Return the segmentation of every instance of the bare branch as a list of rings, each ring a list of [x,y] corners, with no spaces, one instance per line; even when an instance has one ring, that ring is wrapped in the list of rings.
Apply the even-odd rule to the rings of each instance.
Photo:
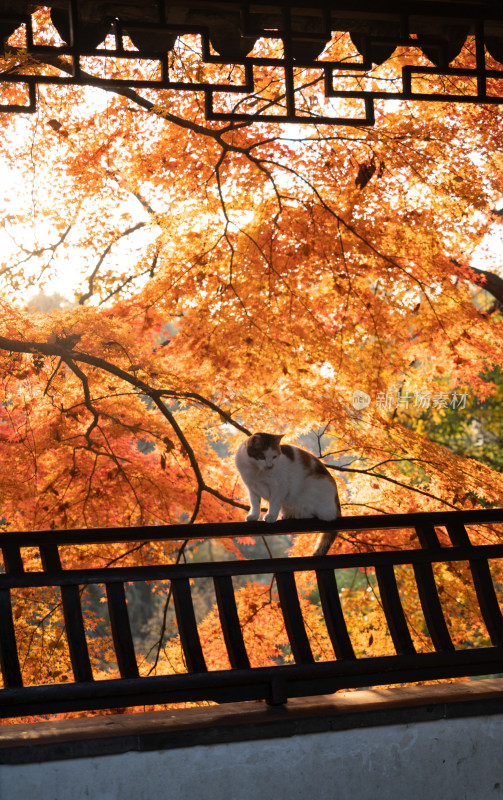
[[[99,422],[99,417],[98,413],[92,404],[91,396],[87,377],[72,359],[68,357],[62,357],[63,360],[80,380],[82,384],[84,393],[86,407],[92,415],[93,419],[84,435],[90,447],[91,447],[93,443],[91,437],[92,432]]]
[[[123,238],[146,226],[146,222],[142,221],[133,226],[131,226],[116,236],[107,246],[99,258],[95,267],[88,279],[88,288],[87,292],[80,296],[78,303],[82,305],[94,294],[94,281],[105,259],[114,245]]]
[[[377,473],[366,469],[360,469],[341,466],[335,466],[327,464],[325,466],[330,469],[346,472],[350,472],[362,474],[375,478],[384,480],[406,489],[423,495],[440,502],[458,511],[459,507],[442,498],[431,493],[413,486],[402,482],[381,473]]]

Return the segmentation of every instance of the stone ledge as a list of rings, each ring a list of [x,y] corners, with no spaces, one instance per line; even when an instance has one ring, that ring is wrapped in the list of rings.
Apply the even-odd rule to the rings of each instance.
[[[124,753],[131,751],[152,751],[221,743],[275,738],[314,733],[389,725],[397,725],[445,719],[503,714],[503,678],[447,684],[364,690],[290,700],[286,706],[273,707],[261,702],[232,703],[207,707],[57,720],[28,724],[11,724],[0,727],[0,764],[22,764]]]

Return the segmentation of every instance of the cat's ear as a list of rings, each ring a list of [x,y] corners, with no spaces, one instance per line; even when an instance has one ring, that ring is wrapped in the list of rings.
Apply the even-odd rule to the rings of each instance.
[[[281,440],[284,436],[284,434],[279,434],[281,435],[274,435],[274,438],[277,442],[279,444]]]

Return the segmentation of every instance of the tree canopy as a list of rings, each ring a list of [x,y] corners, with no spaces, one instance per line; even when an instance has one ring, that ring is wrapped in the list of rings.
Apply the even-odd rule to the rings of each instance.
[[[304,443],[331,467],[340,489],[343,514],[470,508],[502,504],[501,462],[491,456],[502,436],[496,403],[501,396],[503,282],[494,243],[501,234],[503,153],[502,112],[500,106],[382,103],[373,129],[260,122],[225,124],[205,121],[199,94],[48,86],[39,88],[36,115],[0,114],[0,154],[7,190],[1,200],[0,451],[4,467],[0,475],[0,516],[4,530],[143,525],[244,519],[247,499],[231,458],[243,435],[256,429],[285,434],[285,441]],[[181,72],[196,69],[195,38],[183,37],[173,52]],[[256,103],[279,102],[283,86],[264,68]],[[54,292],[54,279],[69,301],[49,310],[27,300],[41,291]],[[398,49],[386,69],[398,69],[408,56]],[[305,92],[316,100],[321,88],[306,78]],[[309,552],[309,536],[294,544],[294,552]],[[355,390],[368,398],[362,405],[352,401]],[[464,428],[465,437],[453,443],[452,432]],[[257,586],[249,588],[248,603],[256,602]],[[22,54],[6,56],[9,68]],[[468,45],[459,58],[471,59]]]

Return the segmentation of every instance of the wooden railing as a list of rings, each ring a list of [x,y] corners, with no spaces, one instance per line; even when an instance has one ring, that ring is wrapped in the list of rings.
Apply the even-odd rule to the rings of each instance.
[[[238,523],[164,526],[159,527],[6,533],[0,535],[5,570],[0,576],[0,659],[4,685],[0,690],[0,715],[6,717],[205,700],[222,702],[263,699],[273,704],[285,703],[288,698],[329,693],[346,688],[503,672],[503,618],[489,562],[503,560],[503,544],[498,544],[497,523],[503,524],[503,509],[339,518],[335,523],[306,520],[266,523]],[[302,557],[126,566],[63,568],[59,550],[65,546],[123,542],[145,542],[303,533],[331,529],[342,532],[407,528],[417,533],[419,548],[346,553],[319,557]],[[12,597],[14,590],[59,587],[74,681],[24,685],[15,628]],[[187,673],[143,676],[139,674],[124,584],[156,580],[170,585]],[[238,615],[233,577],[249,575],[275,578],[281,611],[294,662],[251,668]],[[340,600],[335,569],[369,568],[375,571],[380,599],[395,652],[391,655],[357,657]],[[467,561],[490,646],[475,646],[470,641],[454,646],[434,575],[434,565]],[[82,587],[104,584],[114,647],[120,678],[95,679],[89,651],[84,607],[81,601]],[[232,669],[208,670],[200,639],[191,592],[191,578],[213,578],[221,629]],[[336,657],[330,661],[316,661],[310,645],[294,576],[301,571],[315,571],[325,625]],[[424,618],[433,650],[417,653],[402,603],[395,572],[398,565],[411,565]],[[465,526],[494,524],[491,544],[472,544]],[[40,551],[41,570],[25,571],[24,548],[35,547]],[[442,527],[449,539],[441,544],[436,531]]]

